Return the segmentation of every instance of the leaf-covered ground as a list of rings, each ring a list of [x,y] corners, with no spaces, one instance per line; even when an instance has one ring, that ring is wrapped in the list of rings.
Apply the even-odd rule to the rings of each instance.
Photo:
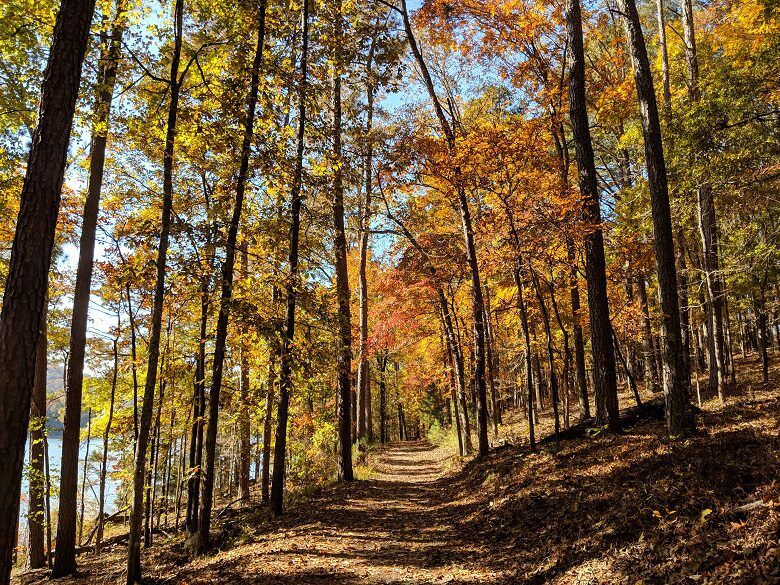
[[[415,583],[780,583],[780,393],[776,384],[763,386],[746,376],[744,382],[724,407],[711,400],[703,405],[697,436],[683,441],[667,441],[662,423],[652,418],[635,422],[620,436],[598,434],[562,441],[558,450],[549,442],[533,454],[523,445],[500,446],[486,460],[469,462],[462,470],[447,449],[421,442],[395,443],[375,455],[371,477],[353,484],[331,486],[292,506],[282,519],[272,519],[264,508],[256,505],[224,515],[217,524],[219,547],[214,554],[192,560],[185,555],[182,538],[174,535],[145,553],[145,568],[151,582],[178,584],[237,583],[312,584]],[[115,583],[123,578],[124,547],[120,546],[99,557],[81,557],[82,575],[61,583]],[[23,575],[23,582],[39,581],[42,573]]]

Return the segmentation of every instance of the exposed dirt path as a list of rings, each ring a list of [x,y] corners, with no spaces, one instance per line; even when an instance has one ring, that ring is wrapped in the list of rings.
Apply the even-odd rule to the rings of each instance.
[[[254,542],[196,561],[188,566],[186,582],[196,584],[213,582],[298,584],[449,583],[494,583],[503,579],[501,574],[481,564],[481,546],[462,540],[456,525],[459,519],[459,506],[447,501],[446,478],[443,471],[447,453],[423,441],[392,444],[379,454],[375,465],[377,472],[374,478],[329,489],[288,513],[282,523],[251,537]]]

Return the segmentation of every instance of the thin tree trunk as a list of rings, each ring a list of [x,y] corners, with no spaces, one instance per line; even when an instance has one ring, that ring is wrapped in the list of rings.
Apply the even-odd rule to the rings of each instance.
[[[298,91],[298,120],[296,160],[291,193],[291,218],[287,290],[285,326],[282,336],[280,357],[279,397],[272,483],[271,506],[276,515],[281,514],[283,509],[283,496],[286,462],[288,414],[291,382],[292,364],[291,346],[294,338],[298,267],[303,158],[305,143],[306,109],[305,104],[307,89],[309,10],[308,0],[303,0],[302,9],[302,49],[300,67],[301,72]]]
[[[630,50],[642,122],[649,190],[650,190],[656,262],[662,322],[664,381],[668,430],[671,436],[685,435],[693,427],[693,421],[689,400],[689,375],[685,368],[681,331],[674,246],[666,171],[657,106],[650,66],[635,0],[618,0],[618,6],[623,14]]]
[[[107,471],[107,466],[109,447],[109,439],[113,420],[115,399],[118,375],[118,363],[119,359],[118,344],[121,321],[117,325],[116,336],[113,341],[113,364],[111,388],[109,403],[109,409],[107,421],[103,436],[103,449],[100,470],[97,527],[95,547],[95,553],[99,554],[104,532],[105,494]]]
[[[654,348],[650,316],[649,313],[647,289],[644,275],[640,274],[636,279],[641,311],[642,311],[642,338],[644,350],[644,360],[649,373],[650,383],[650,389],[654,392],[660,391],[661,387],[660,380]]]
[[[386,395],[386,371],[388,360],[388,355],[386,350],[384,354],[377,357],[379,376],[379,412],[380,434],[380,443],[385,444],[388,440],[387,428]]]
[[[604,245],[596,171],[585,97],[585,61],[580,4],[578,0],[566,0],[566,22],[569,46],[571,50],[569,101],[579,179],[583,217],[588,226],[588,232],[585,238],[586,270],[596,402],[596,419],[601,424],[606,423],[612,431],[620,430],[615,359],[609,318]]]
[[[576,254],[573,241],[567,236],[566,240],[567,250],[567,257],[570,267],[569,285],[573,327],[573,341],[580,416],[580,420],[586,420],[591,418],[587,384],[584,343],[582,328],[580,321],[580,299],[577,270]]]
[[[759,287],[759,293],[753,293],[753,301],[756,318],[758,345],[758,352],[760,356],[762,365],[762,379],[764,383],[768,383],[769,379],[768,334],[766,313],[765,306],[765,293],[763,287]]]
[[[554,348],[548,310],[544,301],[536,272],[529,263],[529,269],[539,305],[543,320],[547,343],[547,352],[552,405],[554,420],[554,433],[556,444],[559,440],[560,426],[559,414],[558,377],[557,379],[554,357]]]
[[[249,499],[250,492],[251,431],[250,422],[250,371],[248,355],[249,351],[246,341],[242,339],[240,351],[240,387],[239,422],[240,459],[239,470],[239,498],[245,501]],[[249,277],[248,260],[248,243],[245,242],[242,251],[241,265],[242,277],[245,279]]]
[[[46,493],[45,448],[47,389],[47,370],[48,364],[47,355],[48,347],[46,313],[48,307],[45,306],[41,325],[40,338],[36,352],[35,379],[31,403],[30,422],[30,464],[28,518],[28,566],[31,570],[45,567],[49,549],[45,549],[44,540],[46,513],[45,497]]]
[[[9,583],[19,515],[19,500],[35,373],[35,365],[46,300],[48,278],[70,135],[81,76],[81,68],[88,41],[90,25],[94,10],[94,0],[62,0],[56,19],[48,61],[41,89],[38,123],[32,138],[22,190],[14,240],[12,245],[0,317],[0,369],[3,373],[0,383],[0,419],[3,423],[0,433],[0,474],[7,489],[0,490],[0,584]]]
[[[372,39],[366,63],[366,119],[365,172],[365,191],[360,218],[360,240],[359,244],[360,256],[359,273],[360,337],[360,351],[357,382],[358,394],[358,409],[363,413],[366,438],[371,441],[373,432],[372,419],[369,415],[371,406],[370,373],[370,362],[368,358],[368,293],[367,274],[368,246],[371,218],[371,212],[373,185],[373,140],[374,80],[372,71],[374,50],[376,40]],[[362,437],[359,414],[358,419],[358,439]]]
[[[133,498],[130,516],[127,571],[126,581],[128,585],[134,585],[141,581],[141,558],[140,549],[142,533],[144,484],[148,443],[152,420],[154,395],[157,379],[164,298],[166,269],[172,209],[173,187],[173,170],[176,130],[180,89],[182,80],[179,76],[183,28],[183,8],[184,0],[175,0],[174,17],[175,32],[169,86],[169,103],[164,154],[163,177],[163,201],[161,217],[159,246],[156,263],[156,279],[148,348],[148,362],[144,394],[139,423],[138,439],[135,452],[133,484]]]
[[[139,417],[138,404],[139,388],[137,370],[137,336],[135,322],[135,318],[132,307],[131,300],[131,289],[129,281],[125,283],[126,291],[131,340],[131,369],[133,384],[133,443],[134,449],[137,444],[138,434],[138,425]]]
[[[219,410],[219,399],[221,391],[232,293],[237,239],[241,218],[254,130],[254,125],[259,89],[259,79],[263,53],[266,1],[261,0],[259,9],[257,41],[251,76],[249,93],[247,97],[240,165],[237,180],[234,207],[228,230],[226,245],[226,257],[222,266],[220,307],[215,338],[215,345],[212,372],[212,385],[209,397],[208,426],[204,445],[206,460],[202,485],[201,506],[199,516],[197,550],[203,554],[210,546],[211,511],[213,502],[214,479]]]
[[[342,124],[341,81],[343,64],[342,59],[342,9],[341,0],[336,0],[334,5],[333,24],[333,47],[331,72],[333,117],[332,122],[332,205],[334,237],[336,287],[338,310],[337,410],[338,432],[337,463],[337,476],[339,481],[353,481],[351,426],[351,404],[352,398],[351,375],[351,332],[350,293],[347,262],[347,248],[344,215],[343,159],[341,142]],[[359,405],[357,437],[365,436],[365,388],[358,388],[364,401]]]
[[[517,291],[518,305],[521,321],[524,343],[524,358],[526,369],[527,401],[527,411],[529,430],[529,442],[532,450],[536,448],[534,416],[534,396],[535,392],[531,345],[526,304],[524,298],[524,289],[520,264],[518,260],[518,266],[514,269],[513,273]]]
[[[484,292],[485,304],[486,342],[486,359],[488,378],[488,382],[490,390],[491,417],[494,435],[498,437],[498,425],[501,421],[501,416],[495,378],[494,347],[494,342],[491,322],[490,299],[489,289],[486,283]]]
[[[78,530],[78,541],[82,542],[84,516],[85,510],[85,502],[86,488],[88,469],[88,461],[90,448],[91,436],[92,408],[89,408],[88,413],[88,423],[85,454],[83,464],[82,481],[80,499],[80,508]]]
[[[68,361],[68,379],[66,385],[66,402],[62,443],[60,498],[55,559],[53,575],[59,577],[73,573],[76,567],[75,553],[76,541],[76,508],[69,503],[76,501],[83,379],[89,302],[91,287],[96,230],[105,164],[105,155],[110,115],[123,35],[124,0],[117,0],[110,41],[103,32],[102,38],[94,108],[95,118],[93,122],[88,189],[83,214],[70,334],[70,345]],[[79,525],[79,541],[81,529],[82,518]]]
[[[462,180],[460,167],[456,165],[453,169],[455,188],[458,198],[463,233],[472,285],[472,314],[474,322],[474,370],[477,412],[478,456],[486,456],[489,450],[487,419],[486,350],[486,334],[484,318],[484,305],[471,216],[468,200]],[[456,137],[451,125],[448,121],[436,93],[431,76],[413,33],[405,0],[401,0],[402,17],[409,45],[424,79],[426,87],[448,146],[449,155],[454,157],[456,149]]]

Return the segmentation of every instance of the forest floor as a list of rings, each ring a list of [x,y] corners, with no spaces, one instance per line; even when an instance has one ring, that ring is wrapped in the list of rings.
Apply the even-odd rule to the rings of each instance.
[[[217,548],[213,554],[195,559],[187,558],[181,536],[171,536],[144,553],[144,567],[151,583],[191,585],[218,583],[260,584],[499,583],[623,583],[634,585],[657,583],[780,583],[780,373],[775,367],[770,385],[759,384],[754,373],[744,373],[742,382],[724,406],[712,398],[703,404],[695,437],[669,442],[662,422],[651,416],[630,423],[621,436],[591,431],[556,445],[549,441],[533,453],[523,444],[499,446],[484,460],[464,462],[447,450],[424,441],[393,443],[371,455],[369,477],[350,484],[332,485],[292,504],[284,516],[275,520],[259,503],[227,512],[216,524]],[[57,583],[78,584],[116,583],[123,578],[125,547],[119,546],[100,555],[80,558],[81,575]],[[22,575],[21,583],[41,582],[42,573]],[[753,372],[757,363],[743,364]]]

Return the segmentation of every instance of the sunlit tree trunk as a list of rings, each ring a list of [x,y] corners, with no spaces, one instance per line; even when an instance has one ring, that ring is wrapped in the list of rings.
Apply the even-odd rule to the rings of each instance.
[[[32,570],[46,566],[48,550],[44,546],[46,512],[45,501],[46,486],[45,463],[45,444],[47,391],[47,369],[48,365],[47,352],[48,348],[46,315],[47,307],[45,306],[41,325],[40,338],[36,352],[35,375],[30,414],[30,464],[28,516],[28,565]]]
[[[373,434],[373,423],[371,415],[371,395],[370,362],[368,358],[368,288],[366,271],[367,267],[373,184],[373,125],[374,97],[373,60],[375,40],[373,40],[367,57],[366,70],[366,112],[365,177],[365,191],[360,218],[360,236],[359,247],[360,253],[359,276],[360,334],[360,352],[357,381],[358,395],[358,408],[363,414],[365,435],[370,442]],[[362,438],[359,414],[358,419],[358,438]]]
[[[292,343],[294,337],[298,268],[302,179],[305,142],[306,110],[305,104],[307,88],[309,12],[308,0],[303,0],[302,9],[302,49],[300,63],[300,77],[298,91],[298,120],[296,162],[291,191],[291,220],[288,265],[286,312],[280,352],[279,398],[272,483],[271,506],[275,514],[280,515],[283,509],[283,497],[286,462],[288,414],[292,371]]]
[[[601,227],[601,215],[595,163],[586,104],[585,83],[585,60],[581,12],[579,0],[566,0],[566,22],[569,46],[571,51],[569,91],[570,118],[572,124],[584,221],[588,224],[588,232],[585,238],[586,270],[596,404],[596,416],[599,423],[606,423],[613,432],[620,429],[615,359],[609,318],[603,233]]]
[[[487,421],[486,342],[486,331],[484,317],[484,305],[470,208],[467,195],[462,181],[460,168],[456,165],[453,169],[455,187],[460,211],[463,235],[466,249],[472,288],[472,313],[474,324],[474,372],[477,414],[478,455],[481,457],[487,455],[489,448]],[[434,107],[442,132],[447,142],[449,154],[454,156],[456,147],[455,134],[445,114],[437,95],[432,79],[413,33],[405,0],[401,1],[401,10],[403,22],[410,48],[421,72],[430,98]]]
[[[197,550],[204,553],[210,546],[211,511],[213,503],[214,480],[219,412],[219,403],[222,384],[232,294],[237,241],[242,212],[250,159],[259,89],[260,68],[262,63],[265,32],[265,0],[261,0],[259,9],[257,41],[251,74],[250,85],[246,105],[240,163],[237,178],[234,206],[228,229],[226,245],[226,255],[221,272],[221,292],[212,369],[212,384],[209,396],[208,424],[204,446],[206,460],[203,473],[201,501],[199,515]]]
[[[99,66],[95,94],[94,117],[90,150],[90,165],[87,195],[84,207],[79,246],[79,257],[76,277],[70,335],[70,347],[68,355],[68,378],[66,382],[66,400],[62,447],[60,495],[55,561],[52,575],[62,576],[75,572],[76,522],[76,511],[75,507],[78,479],[78,457],[80,436],[82,391],[89,303],[92,277],[96,230],[104,172],[108,129],[119,60],[124,26],[125,0],[117,0],[114,20],[109,39],[107,31],[102,33]]]
[[[623,15],[633,67],[642,123],[649,190],[650,190],[656,263],[660,302],[663,343],[662,360],[664,368],[664,389],[666,397],[667,424],[670,435],[675,436],[683,435],[692,428],[693,420],[689,402],[689,376],[685,369],[681,331],[674,246],[665,161],[662,144],[659,117],[650,66],[638,13],[633,0],[618,0],[618,6]]]
[[[337,461],[337,474],[339,481],[353,481],[351,426],[351,402],[352,398],[351,371],[351,332],[350,293],[347,263],[347,248],[344,217],[343,184],[343,164],[341,140],[342,113],[341,92],[343,37],[342,39],[343,17],[341,0],[336,0],[334,4],[333,25],[333,43],[331,76],[332,88],[332,142],[331,163],[333,168],[332,175],[332,205],[334,236],[336,287],[338,310],[337,408],[338,434]],[[365,436],[365,388],[357,388],[364,402],[359,405],[357,437]]]
[[[120,331],[120,322],[117,326],[116,336],[113,341],[113,362],[111,387],[109,401],[109,408],[106,426],[103,433],[103,446],[100,469],[97,526],[95,546],[95,553],[99,553],[103,537],[105,521],[105,502],[109,441],[113,420],[118,374],[119,358],[118,343]]]
[[[173,186],[173,169],[177,120],[181,80],[179,76],[183,29],[183,0],[176,0],[174,8],[174,23],[175,31],[168,91],[169,102],[163,165],[163,200],[160,229],[160,236],[156,264],[156,278],[148,347],[148,364],[135,453],[133,481],[133,498],[131,506],[126,583],[132,585],[141,581],[141,557],[140,550],[144,503],[144,482],[147,451],[152,420],[154,395],[157,379],[164,298],[167,257],[172,210]]]

